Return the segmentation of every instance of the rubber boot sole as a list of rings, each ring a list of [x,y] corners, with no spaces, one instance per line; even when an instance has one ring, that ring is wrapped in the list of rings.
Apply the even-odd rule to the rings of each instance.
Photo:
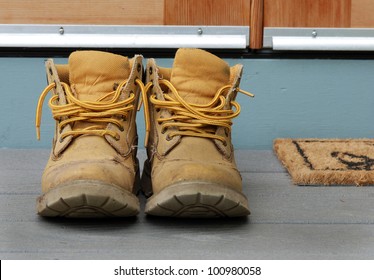
[[[37,213],[42,216],[49,217],[61,217],[84,218],[113,217],[123,217],[134,216],[138,214],[140,209],[139,199],[134,194],[119,187],[98,181],[83,180],[79,180],[58,186],[37,198]]]
[[[246,216],[250,214],[247,198],[243,194],[225,186],[202,182],[185,182],[172,185],[167,187],[158,193],[153,195],[148,199],[146,204],[145,213],[149,215],[177,217],[203,218],[226,217],[235,217]]]

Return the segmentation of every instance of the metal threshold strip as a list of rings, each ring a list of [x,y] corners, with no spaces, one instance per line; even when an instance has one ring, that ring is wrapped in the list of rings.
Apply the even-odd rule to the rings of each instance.
[[[264,33],[264,48],[269,48],[278,51],[374,51],[374,29],[368,28],[363,29],[351,28],[265,28]]]
[[[145,48],[149,49],[156,48],[164,48],[168,49],[184,47],[218,49],[246,49],[249,45],[249,27],[243,26],[129,26],[107,25],[26,25],[0,24],[0,48],[100,48]]]

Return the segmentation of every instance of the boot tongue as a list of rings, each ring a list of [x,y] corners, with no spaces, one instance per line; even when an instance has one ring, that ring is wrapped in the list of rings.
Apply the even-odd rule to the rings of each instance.
[[[122,56],[104,52],[96,51],[76,51],[71,54],[69,58],[69,73],[70,85],[74,90],[77,98],[81,100],[90,101],[94,101],[108,93],[113,91],[116,87],[128,77],[130,73],[130,66],[128,58]]]
[[[229,84],[230,76],[230,67],[226,62],[214,55],[199,49],[179,49],[176,54],[172,70],[170,81],[183,99],[190,103],[201,104],[206,104],[210,102],[216,93],[218,89],[225,85]]]

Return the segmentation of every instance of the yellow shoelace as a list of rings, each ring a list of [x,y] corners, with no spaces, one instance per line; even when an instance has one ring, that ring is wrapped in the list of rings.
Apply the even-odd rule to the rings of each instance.
[[[53,117],[55,120],[59,121],[58,128],[61,131],[66,125],[81,121],[96,123],[111,123],[118,126],[121,131],[123,128],[121,120],[125,119],[130,111],[134,109],[135,94],[133,92],[126,100],[119,100],[122,88],[127,84],[128,80],[125,80],[118,86],[116,90],[105,95],[95,101],[82,101],[74,97],[69,85],[65,83],[61,83],[66,95],[67,104],[63,105],[57,103],[59,96],[54,94],[49,101],[49,107],[51,108]],[[109,135],[118,140],[120,136],[116,132],[106,129],[98,124],[80,129],[68,131],[61,134],[61,140],[70,135],[74,137],[86,134],[103,136],[105,135]],[[56,86],[55,83],[51,83],[44,89],[39,98],[36,113],[36,127],[37,139],[40,140],[40,128],[42,113],[42,108],[45,98],[50,91]],[[135,82],[139,85],[143,96],[144,96],[150,85],[144,86],[141,80],[137,79]],[[111,98],[108,100],[104,99]]]
[[[155,93],[149,97],[149,101],[154,104],[156,109],[166,109],[170,112],[172,116],[167,118],[163,117],[156,120],[161,125],[162,133],[165,133],[166,129],[170,127],[175,127],[179,130],[168,133],[167,138],[170,139],[177,135],[208,138],[220,140],[225,145],[227,144],[225,138],[215,134],[217,127],[223,127],[231,132],[232,119],[236,117],[240,114],[240,105],[235,101],[231,101],[231,105],[236,108],[234,112],[232,109],[224,109],[226,100],[225,95],[232,86],[228,85],[222,87],[218,90],[210,103],[205,105],[188,103],[182,98],[175,87],[168,81],[168,80],[160,79],[159,84],[167,87],[171,91],[173,95],[168,94],[164,94],[164,100],[157,99]],[[145,146],[147,146],[150,127],[150,121],[148,105],[148,98],[146,94],[149,88],[147,88],[147,91],[143,91],[143,95],[146,129]],[[254,95],[237,87],[236,91],[254,98]]]
[[[226,99],[224,95],[231,85],[224,86],[219,89],[210,103],[205,105],[188,103],[182,98],[175,87],[167,80],[159,80],[159,85],[165,85],[174,95],[164,94],[165,101],[157,99],[155,94],[148,97],[147,93],[152,85],[151,81],[145,86],[138,78],[135,82],[140,86],[142,100],[139,103],[138,111],[144,103],[145,130],[146,128],[145,145],[147,148],[150,130],[150,115],[148,101],[155,105],[155,109],[167,109],[173,116],[166,118],[158,118],[156,121],[161,124],[163,134],[170,127],[177,127],[179,130],[171,132],[166,136],[170,139],[177,135],[209,138],[219,140],[226,144],[225,138],[215,134],[217,127],[224,127],[231,132],[232,119],[236,117],[240,114],[240,105],[235,101],[231,101],[231,105],[235,107],[235,111],[224,109]],[[122,123],[118,117],[126,118],[129,111],[134,110],[135,94],[132,93],[126,100],[119,101],[122,88],[127,84],[128,80],[125,80],[118,86],[116,90],[105,95],[95,101],[82,101],[74,97],[69,85],[65,83],[61,83],[66,95],[67,104],[63,105],[57,104],[58,99],[58,95],[53,95],[50,99],[48,103],[52,111],[53,118],[59,122],[58,129],[61,131],[66,125],[81,121],[96,123],[111,123],[123,129]],[[118,140],[120,136],[115,132],[107,129],[103,129],[101,125],[93,125],[85,128],[65,132],[60,135],[62,140],[70,135],[74,137],[86,134],[103,136],[109,135]],[[39,98],[36,113],[36,127],[37,139],[40,140],[40,128],[42,113],[42,107],[46,96],[56,85],[52,82],[44,89]],[[254,95],[237,87],[236,90],[248,96],[253,97]],[[103,101],[110,97],[110,100]]]

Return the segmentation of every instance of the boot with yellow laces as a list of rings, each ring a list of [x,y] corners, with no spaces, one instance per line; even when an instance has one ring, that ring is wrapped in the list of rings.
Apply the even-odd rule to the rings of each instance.
[[[52,59],[46,61],[46,67],[49,86],[45,90],[40,97],[37,110],[36,123],[39,139],[39,130],[42,104],[48,92],[53,91],[49,104],[56,123],[53,145],[49,160],[42,176],[42,194],[37,200],[37,213],[44,216],[87,217],[102,217],[133,216],[139,213],[139,202],[136,196],[139,179],[139,165],[136,157],[137,147],[137,134],[135,120],[140,91],[144,89],[142,82],[142,57],[138,55],[131,59],[121,56],[103,52],[93,51],[77,51],[70,55],[68,65],[55,65]]]
[[[148,60],[146,73],[147,81],[151,81],[153,86],[147,95],[143,95],[146,124],[146,144],[148,156],[142,176],[142,184],[143,190],[148,197],[145,212],[151,215],[181,217],[226,217],[245,216],[249,214],[248,201],[242,190],[242,180],[234,160],[234,151],[231,140],[232,119],[240,113],[240,107],[235,98],[238,92],[253,96],[239,88],[239,83],[242,71],[242,66],[238,65],[231,67],[223,60],[205,51],[197,49],[179,49],[176,54],[172,69],[158,67],[153,59]]]

